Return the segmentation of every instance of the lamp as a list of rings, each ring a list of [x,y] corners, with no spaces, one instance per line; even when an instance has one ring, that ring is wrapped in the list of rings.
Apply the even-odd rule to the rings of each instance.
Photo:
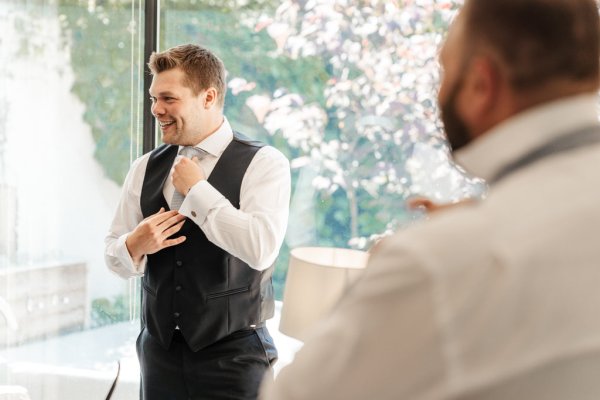
[[[317,321],[328,313],[349,286],[361,275],[368,260],[368,253],[357,250],[323,247],[300,247],[292,250],[286,280],[280,326],[280,331],[284,334],[304,341],[306,333]]]

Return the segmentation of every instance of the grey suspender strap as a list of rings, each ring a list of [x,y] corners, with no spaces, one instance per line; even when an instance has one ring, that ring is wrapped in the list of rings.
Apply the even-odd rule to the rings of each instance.
[[[505,166],[487,182],[491,184],[496,183],[517,170],[542,159],[550,156],[591,145],[600,144],[600,126],[593,126],[568,134],[563,135],[526,154],[522,157]]]

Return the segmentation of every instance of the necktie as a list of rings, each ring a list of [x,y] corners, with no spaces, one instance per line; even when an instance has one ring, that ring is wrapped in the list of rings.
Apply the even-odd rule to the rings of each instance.
[[[200,162],[207,154],[204,150],[191,146],[185,146],[180,150],[179,154],[190,159],[196,156]],[[175,189],[170,205],[171,210],[179,210],[183,202],[185,195],[180,193],[177,189]]]

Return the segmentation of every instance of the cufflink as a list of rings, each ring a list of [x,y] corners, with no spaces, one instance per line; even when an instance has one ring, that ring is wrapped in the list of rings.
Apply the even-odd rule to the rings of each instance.
[[[197,215],[195,211],[191,211],[191,215],[194,217],[198,216]]]

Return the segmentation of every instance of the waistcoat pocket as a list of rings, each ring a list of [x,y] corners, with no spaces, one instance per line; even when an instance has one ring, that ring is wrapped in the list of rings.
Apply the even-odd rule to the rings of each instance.
[[[232,289],[226,291],[207,294],[206,299],[209,300],[217,298],[222,297],[233,295],[249,291],[249,286],[245,286],[240,288]]]

